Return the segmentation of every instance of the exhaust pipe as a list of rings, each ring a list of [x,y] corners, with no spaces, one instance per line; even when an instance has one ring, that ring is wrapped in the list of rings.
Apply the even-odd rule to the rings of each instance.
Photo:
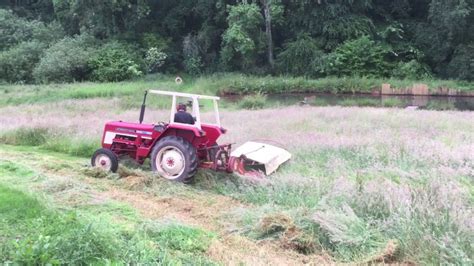
[[[139,123],[142,124],[144,118],[146,103],[146,99],[148,91],[146,90],[144,94],[143,102],[141,106],[140,114],[139,119]]]

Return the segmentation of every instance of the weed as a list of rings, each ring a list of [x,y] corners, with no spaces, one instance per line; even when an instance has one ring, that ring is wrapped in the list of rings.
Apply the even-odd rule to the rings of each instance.
[[[265,106],[266,102],[266,97],[264,94],[256,93],[258,94],[248,95],[242,98],[239,102],[238,106],[243,109],[261,109]]]

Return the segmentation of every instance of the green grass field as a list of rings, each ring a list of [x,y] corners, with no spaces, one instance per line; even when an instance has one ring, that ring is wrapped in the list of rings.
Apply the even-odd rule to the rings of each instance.
[[[89,168],[89,157],[99,145],[104,122],[112,120],[137,121],[142,90],[152,87],[156,88],[179,89],[164,76],[156,80],[111,84],[82,84],[1,87],[9,97],[0,99],[0,254],[0,261],[18,264],[105,264],[150,263],[173,264],[284,264],[363,263],[472,264],[474,181],[474,112],[407,110],[395,108],[328,106],[322,107],[292,106],[245,110],[238,106],[227,106],[222,111],[222,125],[229,130],[221,142],[235,142],[237,146],[248,140],[263,139],[276,141],[292,153],[292,159],[268,178],[249,178],[203,170],[199,171],[194,184],[186,185],[168,182],[151,174],[148,163],[141,167],[124,160],[117,174],[105,173]],[[211,87],[209,79],[198,79],[178,88],[184,91],[217,94],[221,86]],[[145,121],[154,122],[166,119],[168,111],[162,109],[165,103],[159,100],[147,110]]]

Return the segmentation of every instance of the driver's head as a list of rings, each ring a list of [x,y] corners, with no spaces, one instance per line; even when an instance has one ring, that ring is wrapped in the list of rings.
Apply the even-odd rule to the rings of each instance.
[[[177,106],[177,111],[182,111],[186,112],[187,107],[186,106],[184,103],[179,103]]]

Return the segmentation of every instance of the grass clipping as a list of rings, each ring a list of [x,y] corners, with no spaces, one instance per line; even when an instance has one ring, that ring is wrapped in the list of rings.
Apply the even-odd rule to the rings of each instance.
[[[260,234],[260,238],[277,238],[279,241],[281,246],[286,249],[291,249],[303,254],[309,254],[313,253],[317,250],[317,246],[314,240],[300,229],[296,226],[291,218],[283,214],[272,214],[274,215],[269,215],[262,218],[258,226],[258,230]]]

